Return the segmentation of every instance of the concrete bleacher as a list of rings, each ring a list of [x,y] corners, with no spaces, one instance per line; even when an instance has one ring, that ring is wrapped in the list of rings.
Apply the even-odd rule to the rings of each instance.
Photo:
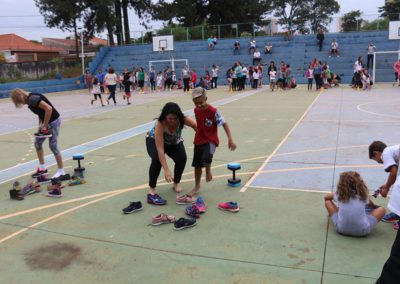
[[[379,32],[337,33],[326,34],[322,52],[318,52],[315,35],[304,35],[294,36],[291,41],[284,41],[282,36],[268,37],[257,37],[256,40],[262,54],[262,63],[267,64],[272,60],[278,63],[282,60],[291,65],[294,74],[298,82],[305,83],[304,74],[313,58],[327,62],[333,72],[342,75],[343,82],[348,83],[352,77],[354,63],[359,55],[363,56],[364,61],[366,65],[366,47],[371,40],[377,47],[377,51],[391,51],[398,50],[399,43],[395,41],[388,41],[388,31]],[[213,63],[220,66],[221,72],[220,78],[225,78],[225,72],[234,62],[239,61],[247,65],[252,64],[252,55],[248,55],[248,48],[249,38],[240,38],[241,50],[240,55],[233,55],[233,44],[236,39],[225,39],[219,40],[214,50],[208,50],[206,41],[198,41],[174,42],[174,51],[161,53],[153,52],[152,44],[103,48],[99,57],[90,66],[91,72],[95,73],[98,68],[106,69],[111,66],[115,68],[118,73],[122,72],[125,68],[129,68],[141,66],[148,70],[150,60],[167,60],[172,57],[176,59],[189,59],[190,69],[195,69],[200,76],[204,75],[205,70],[210,70]],[[379,55],[377,62],[376,79],[380,82],[393,82],[393,62],[397,55]],[[341,57],[328,58],[331,40],[335,38],[339,45]],[[263,55],[263,47],[266,42],[273,44],[273,55]],[[154,63],[156,71],[163,70],[165,66],[172,65],[168,62]],[[183,66],[184,62],[175,62],[175,68],[179,73]]]
[[[85,88],[82,78],[78,77],[78,78],[59,79],[51,80],[46,80],[30,81],[20,82],[6,83],[0,84],[0,98],[5,98],[9,97],[11,91],[15,88],[21,88],[26,90],[30,92],[34,92],[45,93],[66,91],[75,90]]]

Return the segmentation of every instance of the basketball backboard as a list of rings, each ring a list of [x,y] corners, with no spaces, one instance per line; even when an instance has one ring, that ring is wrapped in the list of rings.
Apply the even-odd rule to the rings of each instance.
[[[174,40],[172,35],[168,36],[154,36],[153,39],[153,51],[157,52],[158,51],[172,51],[174,50],[173,43],[174,45]]]

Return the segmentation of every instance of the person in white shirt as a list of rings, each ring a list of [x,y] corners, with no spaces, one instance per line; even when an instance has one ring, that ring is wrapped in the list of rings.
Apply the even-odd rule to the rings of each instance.
[[[109,96],[107,100],[107,104],[109,104],[109,100],[112,99],[113,99],[114,105],[116,105],[115,93],[117,84],[119,81],[117,76],[113,67],[108,68],[108,72],[105,76],[104,78],[104,82],[109,91]]]
[[[369,70],[370,64],[371,61],[371,67],[372,67],[374,63],[373,60],[373,55],[376,50],[376,47],[371,41],[366,49],[367,51],[367,67]]]
[[[384,143],[380,141],[374,141],[369,147],[369,158],[384,166],[384,170],[389,173],[386,183],[379,188],[379,193],[382,197],[386,198],[391,187],[393,186],[391,196],[388,204],[388,208],[392,212],[387,214],[383,217],[383,221],[390,222],[396,222],[395,225],[397,224],[397,229],[399,224],[398,222],[400,214],[400,179],[397,179],[397,176],[399,163],[400,145],[388,146]]]
[[[213,64],[211,71],[211,88],[217,88],[217,83],[219,72],[219,67],[215,64]]]
[[[277,73],[275,69],[272,69],[269,73],[269,78],[271,91],[274,91],[276,84],[276,75]]]
[[[256,49],[256,42],[253,38],[251,41],[250,39],[249,46],[250,44],[249,50],[249,54],[254,53]]]
[[[362,70],[364,68],[363,59],[362,61],[362,56],[359,56],[357,60],[354,64],[354,73],[355,73]]]
[[[339,54],[339,45],[334,38],[331,44],[331,48],[329,57],[330,57],[334,54],[336,54],[337,57],[341,56]]]
[[[253,54],[253,60],[252,65],[254,66],[258,65],[261,61],[261,54],[259,50],[260,49],[255,49],[255,52]]]
[[[258,83],[259,77],[258,69],[256,68],[254,68],[253,73],[253,86],[251,86],[255,89],[259,88],[258,87]]]

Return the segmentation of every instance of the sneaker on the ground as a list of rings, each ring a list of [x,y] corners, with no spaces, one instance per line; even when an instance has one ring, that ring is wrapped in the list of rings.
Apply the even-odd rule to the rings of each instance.
[[[24,196],[29,195],[34,193],[39,192],[41,191],[40,186],[39,184],[35,184],[34,182],[30,182],[22,188],[19,194]]]
[[[43,169],[37,168],[36,173],[32,174],[32,178],[37,178],[37,177],[48,173],[48,170],[47,169]]]
[[[240,210],[237,202],[230,201],[230,202],[219,203],[218,206],[219,209],[231,212],[238,212]]]
[[[47,138],[52,136],[52,134],[48,129],[44,130],[42,128],[42,130],[34,134],[36,136],[34,137],[43,138]]]
[[[200,213],[204,213],[206,211],[206,207],[203,199],[200,195],[197,199],[196,203],[195,204],[195,205]]]
[[[154,195],[149,193],[148,195],[147,193],[147,201],[149,204],[158,205],[166,205],[167,201],[159,196],[158,194],[154,194]]]
[[[60,186],[56,186],[53,190],[48,192],[46,195],[46,196],[55,198],[59,198],[63,196],[61,192],[61,190]]]
[[[162,213],[158,215],[152,217],[152,221],[151,225],[156,226],[162,225],[163,224],[174,223],[176,221],[175,216],[169,215]]]
[[[195,204],[192,204],[190,205],[185,208],[185,212],[189,217],[196,218],[200,218],[200,212]]]
[[[196,225],[197,223],[196,219],[189,219],[181,218],[174,222],[174,230],[180,230],[192,227]]]
[[[138,202],[130,202],[129,206],[125,208],[122,209],[123,213],[126,214],[130,214],[132,213],[143,209],[142,204],[139,200]]]
[[[181,205],[183,205],[192,204],[196,202],[196,198],[195,198],[192,196],[185,194],[186,195],[177,196],[176,199],[176,204]]]
[[[68,186],[74,186],[84,184],[86,183],[85,179],[82,179],[78,177],[75,177],[77,178],[71,180],[71,181],[68,182]]]
[[[399,219],[399,215],[398,217],[395,213],[391,212],[386,214],[385,214],[382,220],[384,222],[392,223],[398,221]]]

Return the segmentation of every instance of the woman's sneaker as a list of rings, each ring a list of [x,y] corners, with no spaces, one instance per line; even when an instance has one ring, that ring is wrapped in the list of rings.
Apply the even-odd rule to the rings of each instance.
[[[36,137],[39,138],[45,138],[52,137],[52,134],[48,129],[44,130],[43,129],[33,135]]]
[[[174,222],[174,230],[181,230],[195,226],[197,224],[196,219],[189,219],[181,218]]]
[[[190,217],[195,218],[199,218],[200,216],[200,212],[195,204],[194,204],[187,206],[185,209],[185,213]]]
[[[130,214],[134,212],[139,211],[143,209],[142,205],[140,201],[136,202],[131,202],[128,207],[122,209],[123,213],[126,214]]]
[[[399,219],[399,215],[398,217],[395,213],[391,212],[386,214],[385,214],[383,218],[382,219],[383,222],[394,223],[392,222],[397,222]]]
[[[61,187],[59,186],[55,186],[53,190],[48,192],[46,195],[46,196],[55,198],[59,198],[63,196],[61,192]]]
[[[206,211],[206,207],[203,199],[200,195],[197,199],[196,203],[195,204],[195,205],[200,213],[204,213]]]
[[[147,201],[149,204],[158,205],[162,206],[167,204],[167,201],[159,196],[158,194],[154,194],[154,195],[149,193],[148,195],[147,193]]]
[[[220,203],[218,204],[218,208],[225,211],[234,212],[238,212],[240,209],[237,202],[235,202],[229,201],[231,202]]]
[[[75,178],[68,182],[68,186],[74,186],[84,184],[87,182],[85,180],[78,177]]]
[[[195,198],[192,196],[185,194],[186,195],[177,196],[176,199],[176,204],[181,205],[183,205],[192,204],[196,202],[196,198]]]
[[[48,170],[47,169],[43,169],[37,168],[36,173],[32,174],[32,178],[37,178],[37,177],[48,173]]]
[[[164,224],[173,223],[176,221],[175,216],[169,215],[162,213],[158,215],[152,217],[152,221],[151,225],[154,226],[158,226]]]

